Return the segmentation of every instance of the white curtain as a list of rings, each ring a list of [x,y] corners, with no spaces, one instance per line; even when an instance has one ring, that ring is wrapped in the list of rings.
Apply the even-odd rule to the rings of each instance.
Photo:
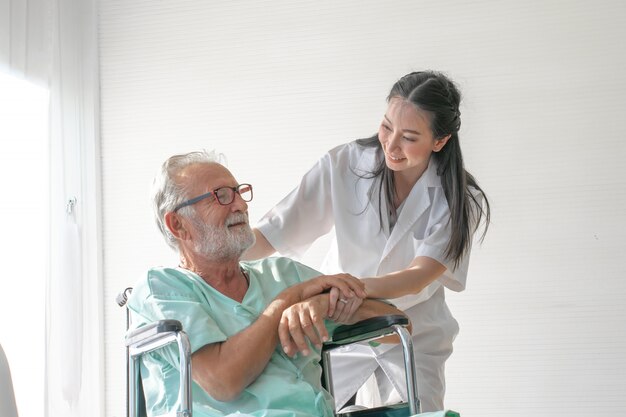
[[[51,21],[52,2],[48,0],[0,0],[0,71],[7,72],[42,86],[48,86],[49,72],[51,61]]]
[[[100,243],[99,174],[99,117],[97,33],[97,0],[0,0],[0,69],[48,88],[50,92],[50,230],[49,271],[46,294],[46,348],[45,415],[49,417],[104,416],[103,389],[102,296]]]

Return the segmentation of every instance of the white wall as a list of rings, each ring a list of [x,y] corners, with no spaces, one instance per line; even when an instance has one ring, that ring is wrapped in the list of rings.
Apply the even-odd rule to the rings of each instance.
[[[449,365],[447,405],[470,417],[546,415],[601,416],[626,407],[626,285],[624,264],[626,229],[625,123],[626,67],[626,4],[622,0],[586,1],[377,1],[366,0],[308,1],[101,0],[100,7],[103,191],[107,375],[106,416],[123,416],[123,312],[112,302],[116,293],[133,282],[151,265],[177,262],[154,228],[147,195],[152,175],[163,160],[172,154],[205,148],[224,152],[237,179],[255,184],[255,199],[249,211],[253,223],[287,192],[314,161],[332,146],[374,133],[385,108],[384,98],[395,79],[410,71],[430,68],[444,71],[457,81],[464,94],[461,139],[467,166],[488,193],[493,207],[493,224],[483,245],[474,249],[467,292],[449,295],[449,302],[462,327]],[[319,261],[323,243],[305,260],[315,266]]]

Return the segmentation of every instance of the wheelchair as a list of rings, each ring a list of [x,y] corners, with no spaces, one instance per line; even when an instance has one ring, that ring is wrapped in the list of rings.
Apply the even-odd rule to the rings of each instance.
[[[333,396],[333,383],[331,365],[331,352],[339,347],[355,343],[363,343],[394,334],[398,336],[403,350],[406,379],[408,402],[392,405],[342,413],[336,413],[337,417],[406,417],[420,414],[420,403],[418,398],[416,374],[412,340],[407,327],[410,321],[403,315],[388,315],[366,319],[352,325],[343,325],[336,328],[329,341],[325,343],[322,352],[323,384],[326,390]],[[128,332],[124,338],[127,351],[127,417],[147,417],[138,362],[142,355],[173,343],[178,344],[180,375],[179,408],[176,412],[176,417],[192,417],[191,368],[191,352],[189,339],[180,322],[175,320],[160,320]],[[116,301],[121,308],[125,306],[132,289],[129,287],[117,296]],[[460,417],[459,413],[451,412],[437,415],[448,417]],[[130,316],[127,308],[126,324],[128,329],[130,322]]]

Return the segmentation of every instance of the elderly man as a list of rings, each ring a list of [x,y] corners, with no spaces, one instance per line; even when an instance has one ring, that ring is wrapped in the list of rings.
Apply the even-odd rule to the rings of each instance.
[[[267,416],[333,416],[332,398],[320,385],[319,347],[328,336],[329,319],[349,323],[380,314],[401,314],[397,309],[384,303],[367,299],[360,281],[348,275],[323,276],[308,267],[286,258],[269,258],[252,262],[240,262],[240,257],[255,241],[248,223],[247,204],[252,198],[252,185],[238,183],[230,172],[212,155],[202,151],[170,157],[163,165],[154,185],[154,206],[157,224],[170,246],[180,254],[179,266],[152,268],[136,286],[129,303],[134,327],[163,318],[180,320],[191,340],[194,416],[222,416],[239,413]],[[176,407],[179,377],[174,349],[149,353],[141,363],[149,415],[163,415]]]

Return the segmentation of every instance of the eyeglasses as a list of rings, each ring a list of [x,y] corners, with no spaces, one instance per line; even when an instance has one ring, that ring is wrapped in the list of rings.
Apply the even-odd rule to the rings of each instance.
[[[196,203],[213,195],[216,197],[217,202],[221,205],[230,205],[234,200],[236,192],[246,202],[250,202],[253,197],[252,184],[239,184],[238,186],[232,187],[221,187],[186,201],[176,206],[172,211],[175,212],[182,208]]]

